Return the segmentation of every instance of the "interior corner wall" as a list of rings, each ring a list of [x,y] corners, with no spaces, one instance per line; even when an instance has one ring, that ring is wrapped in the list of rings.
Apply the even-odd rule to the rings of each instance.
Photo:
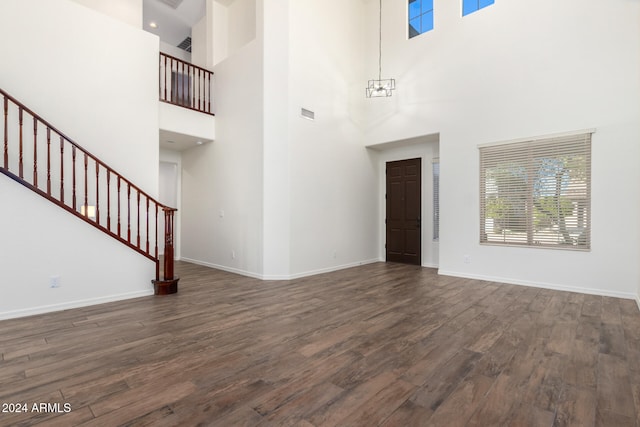
[[[1,87],[151,195],[157,195],[158,176],[157,37],[67,0],[7,0],[0,2],[0,55],[4,64],[0,68]],[[0,192],[9,203],[0,210],[0,222],[6,226],[2,247],[3,296],[0,316],[11,317],[152,293],[155,265],[149,260],[96,230],[21,186],[3,177]],[[49,278],[55,275],[61,276],[61,288],[49,289]],[[21,43],[14,43],[18,34]]]
[[[191,28],[192,47],[191,56],[191,62],[199,67],[208,68],[209,47],[212,42],[208,37],[208,16],[205,16]]]
[[[213,51],[210,66],[214,66],[223,60],[228,57],[229,20],[227,7],[219,3],[215,0],[208,0],[207,9],[208,26],[211,28],[212,46]]]
[[[363,3],[335,0],[315,0],[303,2],[290,1],[289,102],[287,109],[289,132],[291,275],[295,277],[361,264],[378,260],[378,229],[379,217],[377,201],[377,166],[375,156],[365,148],[361,128],[364,98],[363,62],[364,34]],[[301,117],[301,108],[313,111],[315,115],[314,121]]]
[[[263,77],[264,81],[263,116],[263,260],[263,277],[267,279],[287,279],[290,274],[290,225],[291,215],[290,210],[291,198],[289,193],[290,173],[290,144],[288,108],[289,102],[289,63],[290,23],[289,14],[290,0],[263,0],[261,14],[262,32],[259,39],[263,47]]]
[[[214,89],[216,108],[216,130],[215,141],[183,151],[182,158],[181,250],[183,260],[255,277],[262,277],[262,203],[263,197],[262,178],[263,174],[262,121],[263,114],[262,49],[259,43],[253,41],[214,67]]]
[[[393,97],[369,104],[366,140],[387,142],[436,132],[440,133],[441,187],[440,273],[496,281],[632,298],[638,293],[640,248],[639,235],[640,197],[637,187],[640,171],[636,164],[640,154],[640,38],[639,3],[620,0],[601,2],[597,0],[537,1],[535,9],[523,0],[499,2],[462,18],[459,2],[435,1],[435,29],[412,39],[406,37],[406,6],[387,7],[383,20],[383,77],[396,77],[397,89]],[[479,245],[479,165],[478,144],[545,135],[596,127],[592,147],[592,250],[586,252]],[[377,25],[369,28],[367,72],[377,72]],[[367,15],[374,22],[378,4],[370,3]],[[615,31],[611,31],[610,22],[616,22]]]
[[[258,14],[257,5],[257,0],[236,0],[227,7],[227,23],[226,27],[227,31],[227,55],[231,55],[243,46],[256,39],[257,18]]]
[[[256,39],[257,35],[258,15],[258,9],[262,9],[262,3],[258,4],[257,0],[235,0],[228,5],[222,4],[215,0],[207,0],[207,8],[206,23],[207,31],[206,38],[208,53],[206,66],[211,68],[227,58],[233,55],[245,45]]]

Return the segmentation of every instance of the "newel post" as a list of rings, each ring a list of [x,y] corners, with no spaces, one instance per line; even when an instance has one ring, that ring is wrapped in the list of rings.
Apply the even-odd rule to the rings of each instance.
[[[163,207],[162,209],[164,213],[164,249],[164,273],[163,280],[157,279],[152,281],[154,285],[154,290],[156,295],[164,295],[177,293],[179,277],[174,276],[174,214],[177,210],[173,208]]]

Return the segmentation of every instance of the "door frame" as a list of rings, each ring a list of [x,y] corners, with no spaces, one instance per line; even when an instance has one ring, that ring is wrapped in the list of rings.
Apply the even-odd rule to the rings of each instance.
[[[405,140],[367,146],[371,151],[375,153],[378,172],[378,238],[378,260],[385,263],[386,224],[385,226],[386,208],[385,194],[386,190],[386,179],[385,174],[386,162],[416,158],[421,158],[422,192],[422,197],[421,215],[422,219],[421,236],[422,246],[421,250],[422,258],[421,265],[424,267],[439,268],[439,242],[434,242],[432,238],[433,234],[433,215],[432,192],[433,188],[432,175],[432,159],[440,157],[439,152],[439,134],[432,134],[412,139],[409,143]]]

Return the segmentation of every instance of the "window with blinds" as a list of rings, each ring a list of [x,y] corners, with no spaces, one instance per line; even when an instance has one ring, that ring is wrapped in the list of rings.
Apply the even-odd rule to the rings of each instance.
[[[434,159],[432,164],[433,176],[432,174],[433,182],[433,241],[439,241],[439,189],[440,167],[439,160]]]
[[[480,147],[480,243],[514,245],[583,250],[590,250],[590,218],[591,142],[592,131],[582,133],[544,138],[534,140]]]

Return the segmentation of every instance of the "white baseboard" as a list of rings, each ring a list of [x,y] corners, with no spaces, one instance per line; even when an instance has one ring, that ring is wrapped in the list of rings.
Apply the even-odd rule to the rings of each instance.
[[[311,276],[319,274],[327,273],[355,267],[374,263],[379,262],[379,259],[371,259],[369,260],[359,261],[351,263],[339,265],[311,271],[301,273],[297,273],[289,276],[289,280]]]
[[[153,288],[149,290],[139,291],[102,297],[88,299],[49,305],[9,311],[4,312],[0,312],[0,320],[12,319],[58,311],[95,305],[135,298],[149,296],[154,294]]]
[[[262,280],[289,280],[311,276],[319,274],[331,272],[363,265],[379,262],[381,261],[379,259],[375,259],[360,261],[352,263],[299,273],[287,275],[265,275],[247,271],[231,267],[219,265],[203,261],[182,257],[182,261],[204,266],[228,272],[245,276]]]
[[[635,299],[638,307],[640,311],[640,296],[636,295]]]
[[[586,288],[562,285],[560,284],[537,282],[533,282],[503,277],[487,276],[450,271],[439,269],[438,274],[442,275],[480,280],[494,282],[532,287],[585,294],[613,297],[625,299],[635,299],[638,303],[640,309],[640,300],[638,300],[638,296],[631,293],[627,293],[600,289]]]
[[[181,261],[203,266],[220,270],[253,278],[259,279],[263,279],[261,275],[251,272],[231,267],[225,266],[185,257],[181,257]]]

